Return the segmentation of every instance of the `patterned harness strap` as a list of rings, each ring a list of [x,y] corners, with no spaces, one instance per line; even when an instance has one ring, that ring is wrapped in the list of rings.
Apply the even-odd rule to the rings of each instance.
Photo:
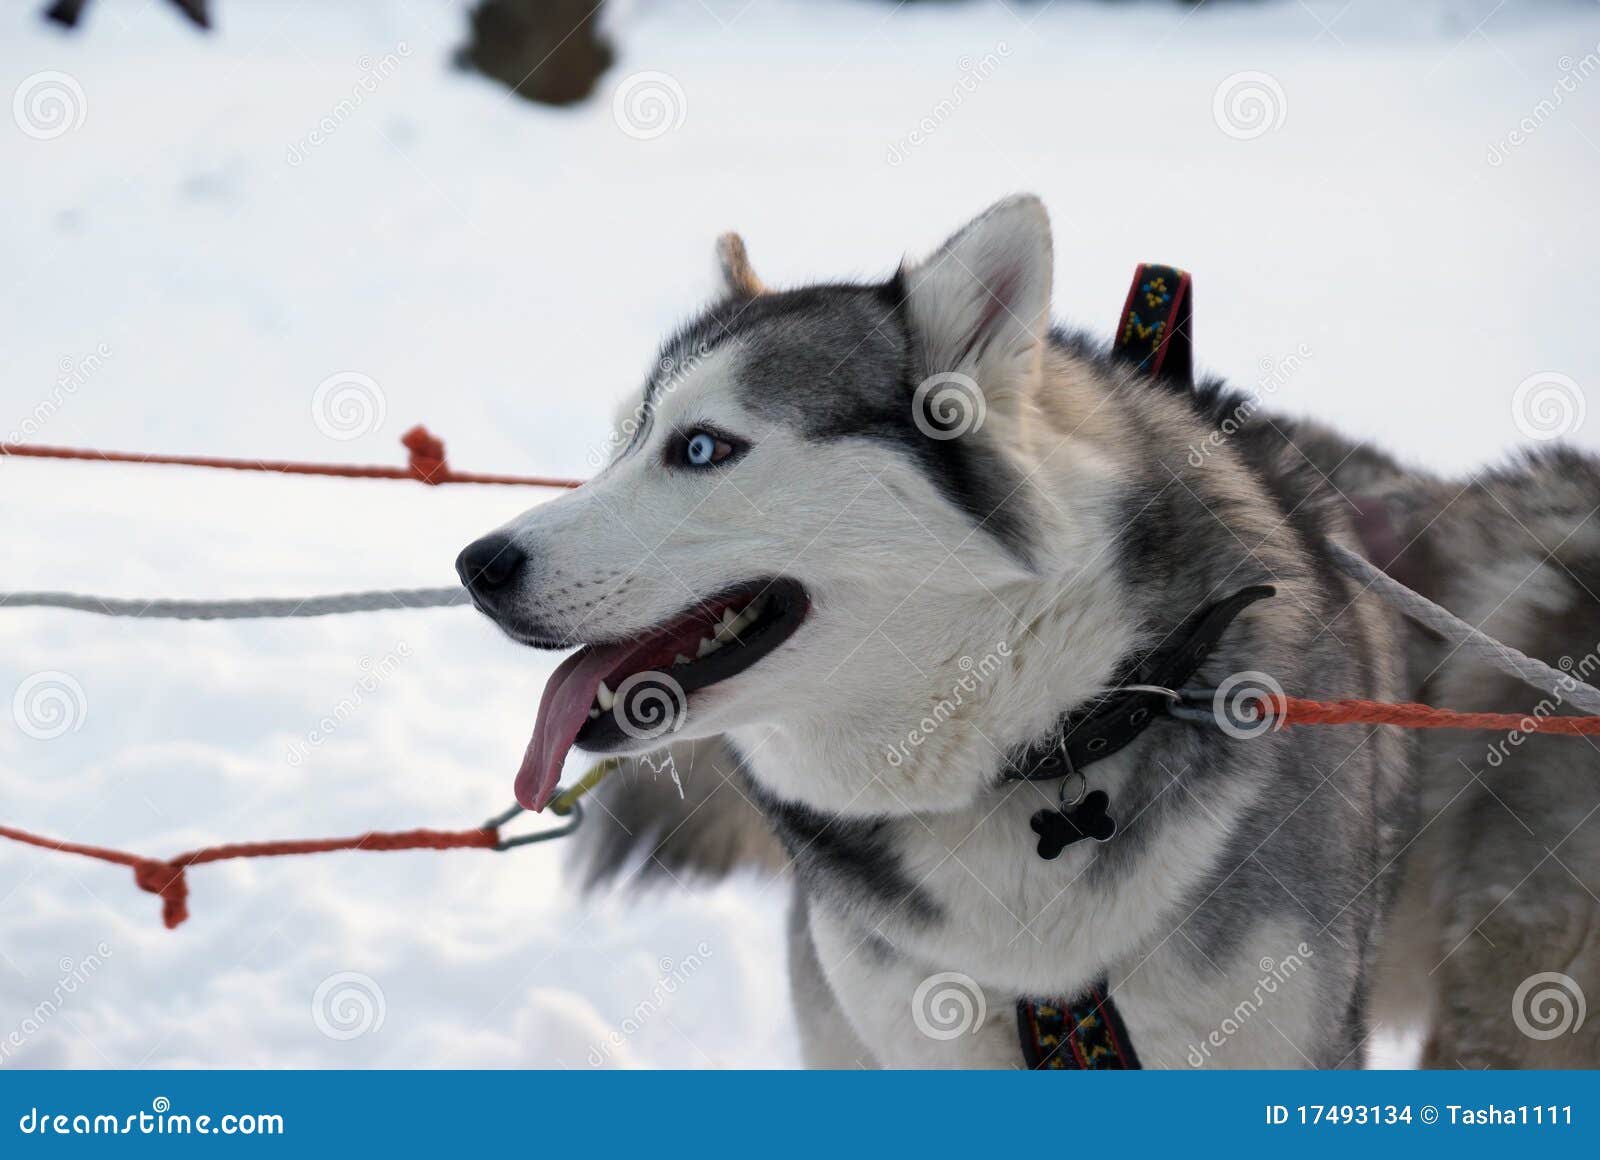
[[[1166,379],[1187,390],[1193,383],[1192,332],[1192,279],[1188,273],[1175,267],[1156,264],[1141,264],[1136,270],[1122,313],[1114,346],[1115,353],[1124,356],[1155,377]]]
[[[1132,1070],[1141,1066],[1121,1018],[1102,980],[1076,998],[1066,1002],[1019,1000],[1017,1007],[1019,1038],[1026,1067],[1036,1070]],[[1142,263],[1136,270],[1117,328],[1114,353],[1135,363],[1142,370],[1181,389],[1193,389],[1192,278],[1187,272],[1172,266]]]
[[[1018,1004],[1019,1033],[1026,1067],[1033,1070],[1135,1070],[1141,1066],[1120,1016],[1106,992],[1103,979],[1071,1003],[1060,1005],[1023,1001]]]

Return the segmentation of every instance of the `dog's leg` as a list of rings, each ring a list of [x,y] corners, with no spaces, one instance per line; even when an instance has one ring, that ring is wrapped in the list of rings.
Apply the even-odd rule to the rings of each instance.
[[[815,1069],[851,1069],[875,1067],[878,1063],[862,1042],[841,1009],[820,964],[810,930],[808,908],[803,887],[796,882],[789,914],[789,962],[791,998],[800,1035],[802,1056],[806,1066]]]
[[[1505,808],[1487,799],[1471,807],[1484,818],[1457,832],[1463,844],[1442,880],[1446,921],[1437,963],[1431,965],[1442,995],[1424,1051],[1424,1066],[1439,1068],[1590,1068],[1600,1062],[1600,1022],[1590,1008],[1600,997],[1600,912],[1590,892],[1600,884],[1593,860],[1600,841],[1580,830],[1548,856],[1560,834],[1548,840],[1514,835],[1489,812]]]
[[[902,956],[875,932],[845,923],[815,905],[809,912],[809,927],[817,965],[856,1037],[880,1066],[892,1068],[1015,1068],[1023,1065],[1016,1024],[1015,997],[982,988],[966,976],[925,966]]]

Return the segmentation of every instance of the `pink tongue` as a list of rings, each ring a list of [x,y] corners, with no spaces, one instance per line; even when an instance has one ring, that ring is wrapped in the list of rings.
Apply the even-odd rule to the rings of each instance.
[[[641,648],[638,641],[601,648],[586,648],[566,659],[551,676],[543,693],[535,727],[515,781],[515,797],[522,806],[536,812],[543,809],[558,784],[564,760],[576,736],[588,719],[588,714],[602,680],[608,674],[619,669],[629,656]]]

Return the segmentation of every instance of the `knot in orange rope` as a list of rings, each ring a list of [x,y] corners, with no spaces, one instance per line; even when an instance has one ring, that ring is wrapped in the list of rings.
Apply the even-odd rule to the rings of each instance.
[[[183,865],[151,859],[140,859],[133,866],[136,883],[140,889],[161,897],[163,901],[163,922],[168,929],[176,929],[188,916],[187,901],[188,889]]]
[[[420,424],[403,433],[402,442],[410,454],[408,466],[413,476],[425,483],[438,484],[446,481],[450,474],[445,458],[445,444]]]

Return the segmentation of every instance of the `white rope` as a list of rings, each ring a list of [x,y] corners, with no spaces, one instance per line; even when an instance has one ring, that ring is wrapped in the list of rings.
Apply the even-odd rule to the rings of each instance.
[[[1347,575],[1371,588],[1415,621],[1435,630],[1461,653],[1491,665],[1588,713],[1600,715],[1600,690],[1566,673],[1524,654],[1493,638],[1392,578],[1363,558],[1329,541],[1327,545],[1336,563]]]
[[[0,608],[41,607],[67,609],[115,617],[192,620],[302,618],[362,612],[461,606],[471,602],[463,587],[366,591],[310,597],[198,601],[120,599],[61,592],[20,592],[0,595]],[[1360,556],[1331,542],[1327,545],[1335,562],[1347,575],[1375,591],[1414,620],[1437,632],[1457,650],[1491,665],[1588,713],[1600,715],[1600,690],[1502,643],[1392,578]]]
[[[368,591],[297,598],[274,598],[198,601],[121,599],[62,592],[20,592],[0,595],[0,608],[37,607],[68,609],[115,617],[150,619],[206,620],[312,617],[371,611],[449,607],[470,603],[466,590],[460,587]]]

